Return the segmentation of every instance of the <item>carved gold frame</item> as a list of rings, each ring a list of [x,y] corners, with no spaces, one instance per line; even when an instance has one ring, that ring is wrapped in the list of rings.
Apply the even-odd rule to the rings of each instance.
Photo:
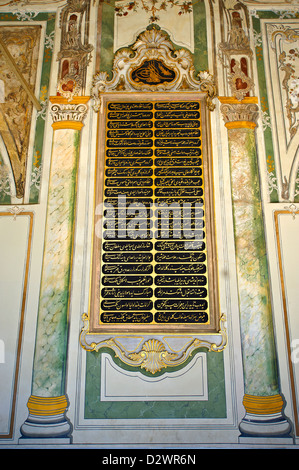
[[[83,314],[82,319],[84,324],[80,336],[80,345],[87,351],[98,351],[104,347],[110,348],[125,364],[142,368],[153,374],[164,368],[181,366],[196,349],[206,348],[210,351],[222,351],[227,344],[226,323],[225,315],[220,314],[219,303],[217,257],[213,194],[213,179],[210,134],[209,112],[214,109],[213,99],[216,95],[216,89],[211,75],[206,71],[199,73],[198,77],[194,77],[194,68],[191,53],[184,49],[174,51],[168,35],[156,28],[151,28],[142,33],[131,48],[122,49],[116,53],[113,68],[113,76],[110,80],[107,73],[99,73],[94,76],[92,94],[94,110],[98,113],[98,136],[96,170],[95,205],[102,202],[104,165],[106,119],[105,110],[107,101],[158,101],[164,99],[167,92],[167,101],[176,100],[196,100],[201,102],[202,141],[203,153],[207,156],[203,160],[205,202],[209,231],[207,238],[209,293],[209,300],[211,313],[209,325],[184,325],[179,327],[175,324],[163,326],[155,324],[147,325],[99,325],[96,314],[98,306],[97,291],[97,272],[101,268],[98,244],[93,240],[90,281],[89,304],[88,313]],[[169,68],[175,71],[175,78],[172,82],[155,85],[133,82],[131,73],[146,60],[155,59],[162,61]]]

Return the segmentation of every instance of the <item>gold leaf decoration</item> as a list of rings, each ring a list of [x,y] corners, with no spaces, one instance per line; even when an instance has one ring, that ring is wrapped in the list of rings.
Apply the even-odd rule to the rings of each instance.
[[[151,339],[145,342],[140,352],[130,354],[128,357],[139,365],[147,371],[154,373],[159,371],[163,368],[168,366],[170,361],[177,358],[177,354],[169,353],[166,349],[163,343],[156,339]]]

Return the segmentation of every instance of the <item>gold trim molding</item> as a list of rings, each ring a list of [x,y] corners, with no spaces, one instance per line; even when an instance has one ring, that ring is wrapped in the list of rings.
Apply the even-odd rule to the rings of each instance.
[[[68,402],[66,396],[64,395],[56,397],[43,397],[35,396],[31,395],[27,403],[27,405],[30,415],[39,416],[53,416],[63,414],[66,410],[68,406]]]
[[[25,267],[22,291],[22,300],[20,308],[19,323],[17,336],[15,365],[13,375],[11,402],[10,414],[8,422],[8,433],[0,433],[0,439],[12,439],[15,431],[15,420],[20,373],[20,369],[22,354],[22,348],[24,327],[28,288],[32,245],[32,241],[35,213],[30,211],[25,211],[19,206],[8,207],[7,211],[0,212],[0,217],[12,217],[14,221],[18,217],[29,217],[28,232],[27,245],[25,257]]]
[[[113,350],[118,358],[119,358],[126,364],[135,367],[139,367],[153,374],[160,371],[164,368],[171,367],[176,367],[182,365],[195,350],[201,348],[205,348],[209,351],[220,352],[224,350],[227,344],[226,318],[223,314],[220,319],[219,332],[216,334],[196,336],[192,335],[182,335],[185,340],[185,347],[178,350],[171,348],[168,340],[172,338],[171,334],[163,337],[157,337],[147,338],[141,337],[139,342],[137,337],[138,346],[134,349],[128,348],[125,344],[123,335],[115,335],[112,337],[103,338],[103,335],[89,333],[90,329],[90,323],[88,314],[82,314],[82,320],[84,324],[80,334],[80,345],[86,351],[94,351],[98,352],[101,348],[107,347]],[[172,337],[179,338],[180,334]],[[126,339],[131,339],[128,335]]]
[[[269,396],[257,396],[249,395],[245,394],[243,398],[243,404],[245,408],[247,413],[262,415],[266,415],[270,414],[279,413],[281,412],[284,404],[284,402],[280,394]]]
[[[238,121],[226,122],[225,125],[227,128],[228,129],[243,129],[241,128],[249,129],[253,129],[256,127],[256,123],[251,121],[243,121],[242,120]]]
[[[67,121],[60,121],[52,123],[52,127],[54,130],[65,129],[81,130],[83,126],[83,124],[82,122],[66,120]]]

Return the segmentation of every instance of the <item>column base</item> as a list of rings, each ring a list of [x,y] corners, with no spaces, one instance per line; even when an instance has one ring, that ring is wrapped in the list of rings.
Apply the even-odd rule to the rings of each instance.
[[[22,436],[23,437],[19,440],[36,438],[37,439],[45,439],[62,438],[67,439],[69,443],[72,429],[72,425],[65,415],[66,409],[68,405],[67,399],[65,396],[55,397],[43,397],[31,396],[29,399],[27,404],[29,411],[28,417],[20,429]]]
[[[18,444],[23,446],[27,446],[31,448],[34,446],[38,447],[39,446],[43,446],[44,449],[46,445],[47,446],[52,447],[53,445],[56,449],[58,445],[62,445],[67,446],[72,444],[72,442],[71,438],[25,438],[23,437],[19,439]]]
[[[21,428],[22,439],[35,438],[41,439],[48,438],[69,438],[72,428],[70,423],[64,415],[61,415],[42,417],[33,416],[29,414],[28,418],[24,423]]]
[[[281,395],[265,396],[259,396],[245,395],[243,401],[246,413],[239,426],[241,433],[241,437],[247,437],[284,438],[290,438],[293,443],[293,439],[290,435],[292,428],[290,423],[283,413],[283,407],[284,403]]]
[[[239,425],[242,437],[262,436],[265,437],[290,437],[289,435],[291,431],[291,426],[288,420],[280,413],[273,414],[269,415],[257,415],[246,413],[246,414]]]

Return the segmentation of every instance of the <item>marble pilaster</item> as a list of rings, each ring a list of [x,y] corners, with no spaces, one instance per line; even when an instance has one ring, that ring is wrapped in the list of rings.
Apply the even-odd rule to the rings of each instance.
[[[83,120],[87,111],[88,97],[77,97],[71,102],[59,96],[50,98],[52,104],[51,111],[53,122],[52,126],[54,130],[53,138],[49,184],[45,238],[44,252],[41,282],[32,383],[32,392],[27,404],[30,414],[21,429],[22,435],[28,438],[67,437],[72,427],[65,415],[68,405],[65,387],[68,333],[68,315],[71,279],[74,225],[76,202],[76,193],[77,173],[80,150],[80,132],[83,126]]]
[[[243,435],[250,436],[283,436],[289,433],[290,427],[288,420],[283,415],[284,400],[280,392],[273,324],[269,278],[260,188],[255,136],[255,130],[258,113],[257,98],[246,98],[239,102],[236,98],[219,98],[222,104],[221,109],[228,135],[231,179],[231,185],[236,258],[243,364],[245,394],[243,400],[246,413],[239,427]]]

